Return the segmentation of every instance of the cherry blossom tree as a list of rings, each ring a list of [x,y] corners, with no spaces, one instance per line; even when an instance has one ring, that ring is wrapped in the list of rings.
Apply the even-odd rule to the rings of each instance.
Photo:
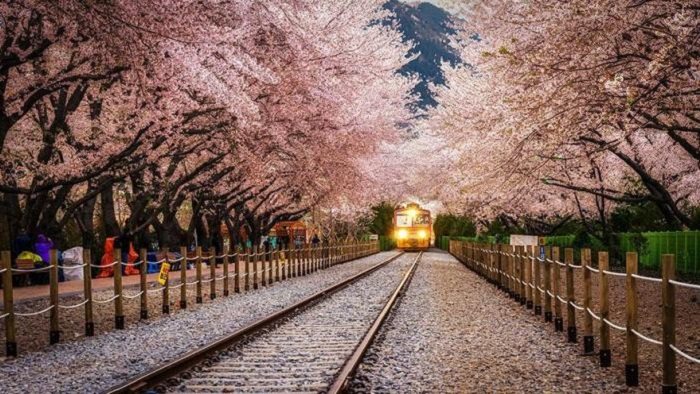
[[[489,1],[476,5],[459,41],[465,65],[447,70],[448,87],[437,88],[439,104],[424,127],[445,139],[458,153],[448,160],[452,170],[461,174],[457,182],[450,183],[451,200],[465,207],[474,206],[488,217],[504,211],[522,216],[541,213],[562,214],[579,213],[583,218],[598,217],[602,220],[616,203],[649,201],[656,205],[671,225],[687,226],[691,224],[688,208],[698,204],[698,126],[698,41],[700,30],[696,22],[700,6],[697,2],[632,1],[558,2],[534,1],[525,2]]]

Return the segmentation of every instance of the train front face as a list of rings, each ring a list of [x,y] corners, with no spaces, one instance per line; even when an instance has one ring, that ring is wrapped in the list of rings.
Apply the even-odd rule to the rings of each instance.
[[[431,217],[429,211],[414,207],[410,207],[405,209],[397,210],[394,216],[394,236],[398,248],[409,251],[427,250],[430,246],[431,238]]]

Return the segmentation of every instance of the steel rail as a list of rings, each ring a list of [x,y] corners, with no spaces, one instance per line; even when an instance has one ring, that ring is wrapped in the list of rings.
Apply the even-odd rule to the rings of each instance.
[[[405,252],[401,252],[396,255],[361,272],[341,281],[306,298],[294,304],[255,321],[203,347],[185,354],[176,359],[110,388],[103,392],[108,394],[123,393],[139,393],[163,384],[168,380],[204,361],[218,352],[227,348],[254,333],[270,326],[290,316],[324,298],[340,290],[370,274],[402,256]]]
[[[351,379],[362,362],[364,356],[378,334],[381,327],[400,297],[408,286],[413,276],[423,254],[421,251],[389,299],[382,310],[353,353],[347,360],[338,374],[335,378],[328,391],[329,394],[336,394],[346,392]]]

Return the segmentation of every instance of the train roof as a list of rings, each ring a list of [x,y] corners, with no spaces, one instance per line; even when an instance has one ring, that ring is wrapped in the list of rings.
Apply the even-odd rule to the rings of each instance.
[[[421,208],[420,205],[416,204],[408,204],[406,207],[402,208],[397,208],[394,213],[399,213],[404,211],[413,210],[425,213],[430,213],[430,211],[426,209]]]

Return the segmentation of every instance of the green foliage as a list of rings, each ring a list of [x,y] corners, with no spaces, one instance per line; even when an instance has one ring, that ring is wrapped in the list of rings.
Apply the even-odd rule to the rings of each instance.
[[[365,218],[364,223],[365,226],[370,233],[390,237],[391,233],[393,216],[395,208],[393,204],[387,202],[383,202],[371,208],[371,213],[368,218]]]
[[[610,219],[610,224],[612,232],[638,232],[661,231],[677,230],[677,228],[669,225],[656,205],[651,202],[646,202],[639,204],[624,204],[615,208],[611,214]]]
[[[444,236],[474,237],[476,234],[476,225],[471,218],[464,216],[459,216],[451,214],[438,214],[434,222],[433,227],[437,239]]]

